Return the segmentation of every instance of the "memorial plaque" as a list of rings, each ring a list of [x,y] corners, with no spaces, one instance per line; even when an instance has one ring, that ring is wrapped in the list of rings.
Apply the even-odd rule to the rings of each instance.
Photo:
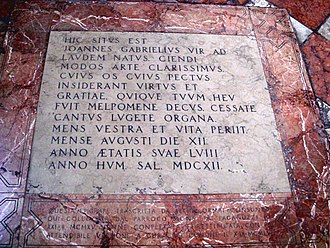
[[[20,247],[183,247],[187,246],[202,247],[305,247],[312,246],[325,247],[329,242],[329,164],[325,136],[322,136],[319,116],[310,84],[287,12],[281,9],[253,8],[230,6],[144,2],[112,2],[92,3],[84,1],[59,2],[55,1],[31,0],[18,1],[6,40],[6,54],[1,87],[2,100],[0,113],[7,118],[1,119],[1,147],[0,190],[4,193],[0,203],[0,221],[2,225],[0,245]]]
[[[31,192],[38,193],[177,193],[195,194],[200,193],[223,193],[290,192],[289,184],[273,111],[255,36],[234,36],[228,35],[128,32],[63,32],[51,32],[43,78],[33,147],[29,181]]]

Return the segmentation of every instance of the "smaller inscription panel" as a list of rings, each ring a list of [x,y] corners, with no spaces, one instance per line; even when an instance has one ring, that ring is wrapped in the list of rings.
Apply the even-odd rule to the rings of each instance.
[[[120,32],[51,32],[41,90],[33,145],[29,178],[29,193],[106,193],[127,194],[146,193],[153,194],[174,193],[192,194],[201,193],[235,193],[290,192],[283,156],[256,40],[254,36],[241,36],[194,34]]]
[[[201,195],[181,199],[179,195],[173,196],[163,195],[159,198],[151,195],[138,195],[132,196],[128,199],[114,195],[101,195],[87,199],[70,196],[70,201],[64,197],[47,195],[48,199],[42,199],[35,195],[29,199],[28,207],[34,215],[26,214],[25,220],[38,219],[41,225],[32,232],[27,233],[28,228],[32,229],[34,223],[30,220],[23,230],[27,246],[53,247],[60,243],[62,246],[67,245],[93,246],[106,244],[110,247],[145,246],[155,246],[160,245],[174,247],[184,244],[194,246],[200,246],[201,240],[211,246],[217,246],[225,244],[236,245],[256,245],[260,247],[269,247],[270,238],[275,238],[274,244],[281,246],[297,244],[298,235],[296,218],[293,214],[295,210],[291,199],[278,194],[277,200],[260,195],[264,199],[244,197],[239,199],[227,197],[221,198],[206,196],[210,199],[206,199]],[[282,208],[281,214],[277,213],[274,209]]]

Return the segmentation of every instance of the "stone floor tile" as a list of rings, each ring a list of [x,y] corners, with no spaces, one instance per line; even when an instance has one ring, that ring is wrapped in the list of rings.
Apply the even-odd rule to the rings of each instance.
[[[298,41],[300,45],[305,42],[308,37],[313,31],[298,21],[292,17],[290,17],[290,20],[297,36],[298,40]]]
[[[292,16],[305,25],[312,29],[317,29],[323,22],[325,18],[329,15],[330,11],[330,0],[313,0],[303,1],[281,0],[268,0],[273,4],[281,8],[287,9]]]
[[[324,124],[324,128],[328,138],[329,143],[330,141],[330,105],[329,105],[321,100],[322,99],[317,99],[317,104],[319,108],[320,112],[320,115],[322,120]]]
[[[299,44],[302,44],[313,31],[292,17],[290,19],[293,27],[297,36]],[[265,0],[251,0],[244,6],[253,7],[267,7],[276,8],[276,6]]]
[[[144,12],[139,11],[132,3],[126,4],[118,3],[112,9],[102,0],[102,5],[93,0],[94,6],[80,5],[79,0],[72,0],[67,4],[52,6],[55,0],[19,0],[25,8],[20,7],[13,16],[12,31],[21,30],[18,36],[16,32],[9,33],[7,53],[5,60],[7,69],[3,80],[6,92],[10,93],[5,102],[9,113],[0,110],[0,116],[4,118],[6,126],[0,130],[0,141],[6,145],[1,147],[6,152],[13,151],[13,141],[23,144],[22,134],[32,133],[34,119],[38,92],[41,78],[47,34],[37,31],[48,30],[51,22],[56,30],[75,30],[85,26],[86,30],[127,31],[168,31],[201,32],[220,34],[233,32],[248,35],[254,30],[266,48],[261,53],[269,89],[275,94],[270,96],[274,104],[276,118],[283,142],[283,149],[293,192],[272,194],[186,195],[144,195],[142,188],[139,195],[75,194],[63,195],[25,194],[25,202],[23,211],[24,186],[17,187],[20,193],[0,192],[0,247],[36,247],[99,246],[103,247],[134,246],[156,246],[160,243],[177,247],[202,245],[208,247],[229,244],[237,246],[265,248],[271,245],[280,247],[325,247],[329,242],[329,226],[327,154],[319,124],[320,120],[308,78],[302,67],[301,55],[290,30],[285,11],[273,9],[252,10],[237,21],[230,11],[237,8],[229,7],[226,12],[229,18],[219,21],[222,14],[215,5],[206,7],[214,10],[209,16],[203,5],[194,4],[187,8],[178,4],[153,7],[153,3],[143,3]],[[319,86],[316,92],[326,128],[329,130],[329,42],[319,34],[306,35],[302,46],[314,85]],[[29,139],[25,145],[16,149],[10,166],[16,169],[2,173],[10,185],[17,185],[15,175],[20,173],[20,164],[27,165],[31,144]],[[234,5],[245,4],[246,0],[186,0],[191,3],[202,3],[221,2]],[[252,0],[246,6],[257,6],[272,7],[271,3],[261,0]],[[253,18],[255,28],[246,24]],[[103,22],[108,17],[117,22]],[[146,18],[138,18],[140,13],[145,13]],[[1,135],[10,128],[10,135]],[[17,244],[19,231],[21,246]],[[0,0],[0,5],[10,0]],[[263,180],[259,187],[266,187]],[[145,228],[154,228],[149,233]],[[163,219],[159,222],[151,217]],[[308,7],[305,14],[310,14]],[[222,232],[223,225],[227,230]],[[303,35],[303,30],[298,34]]]
[[[248,2],[245,6],[252,7],[252,6],[255,7],[275,7],[274,5],[265,0],[252,0]]]
[[[1,193],[0,196],[0,247],[18,247],[18,237],[19,233],[20,221],[22,214],[23,200],[24,196],[21,194]]]
[[[330,77],[330,42],[325,39],[321,35],[313,34],[309,39],[309,40],[305,42],[302,48],[308,68],[309,73],[311,78],[313,87],[316,95],[318,97],[324,101],[329,104],[330,102],[330,81],[329,83]]]
[[[326,21],[320,28],[318,31],[321,35],[323,35],[329,42],[330,40],[330,16],[329,16]]]
[[[317,103],[320,110],[320,114],[325,126],[325,129],[330,131],[330,105],[326,103],[320,99],[317,99]]]

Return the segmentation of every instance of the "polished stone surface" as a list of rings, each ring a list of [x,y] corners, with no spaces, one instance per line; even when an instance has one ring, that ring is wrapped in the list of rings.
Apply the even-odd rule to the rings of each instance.
[[[292,17],[290,17],[291,22],[297,36],[297,37],[299,44],[303,44],[313,32],[313,31],[298,21]]]
[[[141,3],[110,3],[90,6],[86,3],[57,3],[45,1],[20,2],[14,12],[6,43],[6,55],[1,84],[1,127],[0,131],[1,149],[1,192],[7,196],[2,202],[1,223],[13,223],[0,226],[5,234],[1,239],[1,245],[16,239],[18,226],[20,226],[20,245],[39,247],[70,244],[76,246],[90,244],[104,246],[159,244],[163,240],[164,244],[182,246],[190,244],[198,245],[225,244],[233,246],[252,245],[260,247],[279,246],[301,247],[308,246],[326,247],[329,242],[329,210],[328,206],[329,190],[329,158],[326,141],[313,93],[294,34],[285,11],[274,9],[227,7],[204,5]],[[254,194],[181,195],[131,195],[127,197],[105,194],[66,195],[26,194],[22,221],[19,225],[22,205],[20,200],[8,201],[12,198],[22,199],[20,195],[16,196],[10,192],[24,193],[39,93],[48,37],[51,30],[128,31],[144,31],[221,34],[232,35],[248,35],[252,25],[255,32],[284,153],[292,193]],[[213,224],[206,227],[205,223]]]
[[[323,22],[328,16],[330,12],[330,1],[326,0],[317,0],[303,1],[281,0],[268,0],[272,3],[281,8],[287,9],[292,16],[301,22],[305,25],[312,29],[317,29]]]
[[[28,191],[32,193],[88,193],[135,194],[141,191],[151,194],[192,194],[289,192],[289,185],[274,115],[255,36],[241,36],[198,34],[127,32],[53,32],[50,36],[43,76],[29,172]]]
[[[24,201],[24,194],[20,193],[0,193],[0,210],[1,208],[0,215],[1,222],[0,229],[0,243],[2,247],[18,247],[18,243],[20,227],[23,203]]]
[[[303,45],[302,49],[306,56],[306,61],[313,84],[315,93],[321,99],[329,104],[330,102],[330,48],[329,43],[326,39],[319,35],[313,34],[307,42]]]
[[[274,197],[270,195],[233,195],[186,195],[182,196],[174,195],[132,195],[128,197],[121,195],[89,195],[88,199],[84,196],[74,195],[43,195],[41,199],[36,195],[29,196],[27,200],[28,204],[29,221],[25,221],[22,230],[25,235],[21,235],[20,243],[25,243],[27,247],[47,245],[71,245],[75,247],[94,245],[104,247],[134,246],[143,247],[148,245],[154,247],[162,246],[169,247],[181,247],[185,245],[196,246],[216,246],[225,244],[235,246],[239,246],[248,244],[260,247],[269,247],[269,244],[288,245],[294,246],[300,244],[298,221],[292,199],[285,194],[279,194]],[[33,227],[35,231],[29,232]]]
[[[319,29],[318,32],[330,42],[330,16],[329,16]]]

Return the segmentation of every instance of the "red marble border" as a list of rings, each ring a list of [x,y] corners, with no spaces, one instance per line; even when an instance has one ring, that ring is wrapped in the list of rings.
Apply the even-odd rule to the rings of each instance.
[[[262,16],[264,11],[261,10],[254,14],[252,20],[256,26],[260,27],[256,32],[258,39],[262,44],[264,54],[263,59],[267,80],[271,91],[275,95],[272,100],[274,109],[279,113],[276,117],[277,122],[287,159],[289,164],[289,175],[295,200],[296,211],[302,226],[301,235],[302,239],[302,243],[315,242],[320,244],[329,242],[328,230],[329,220],[329,209],[326,205],[329,194],[329,149],[326,136],[323,132],[322,125],[311,86],[302,60],[300,51],[297,43],[292,35],[282,31],[274,29],[274,24],[266,25],[266,29]],[[259,26],[263,22],[263,28]],[[288,54],[292,56],[283,56]]]
[[[112,2],[90,6],[80,3],[65,4],[60,2],[33,1],[21,2],[17,5],[13,14],[13,22],[6,40],[7,53],[1,86],[1,102],[0,115],[3,120],[0,136],[1,143],[0,154],[5,170],[1,174],[8,180],[16,176],[23,183],[11,189],[4,184],[0,185],[1,192],[23,192],[28,165],[29,155],[45,53],[50,30],[136,31],[174,32],[252,35],[256,35],[275,112],[292,189],[292,196],[287,198],[289,215],[281,218],[283,203],[279,194],[273,194],[274,204],[268,204],[262,222],[269,229],[265,238],[270,242],[259,245],[275,245],[278,240],[289,245],[303,245],[312,242],[321,246],[329,243],[329,209],[326,202],[329,197],[329,156],[319,118],[310,84],[302,63],[300,51],[289,23],[286,11],[275,9],[266,9],[235,7],[223,7],[208,5],[167,4],[155,3],[126,3]],[[27,232],[31,233],[30,207],[35,198],[46,196],[27,195],[21,241]],[[180,195],[177,199],[191,205],[190,198],[196,198],[205,206],[209,204],[205,200],[226,197],[231,198],[228,204],[234,204],[232,196],[193,195],[195,196]],[[73,201],[82,197],[87,206],[91,196],[68,195],[66,199]],[[139,196],[145,199],[164,199],[170,196]],[[172,242],[176,245],[188,244],[187,240],[179,238]],[[244,196],[240,196],[235,203],[240,204],[248,201]],[[258,198],[258,204],[266,204],[266,198]],[[48,197],[38,209],[42,212],[44,205],[49,201]],[[245,236],[245,242],[252,245],[254,241]],[[202,239],[193,244],[201,244],[206,240]],[[54,204],[61,202],[52,196]],[[43,237],[39,236],[34,237],[36,242]],[[289,243],[294,236],[296,244]],[[41,226],[31,224],[40,231]],[[292,226],[295,234],[290,236]],[[173,208],[173,201],[168,208]],[[106,195],[97,197],[111,197]],[[297,232],[300,236],[296,237]]]

